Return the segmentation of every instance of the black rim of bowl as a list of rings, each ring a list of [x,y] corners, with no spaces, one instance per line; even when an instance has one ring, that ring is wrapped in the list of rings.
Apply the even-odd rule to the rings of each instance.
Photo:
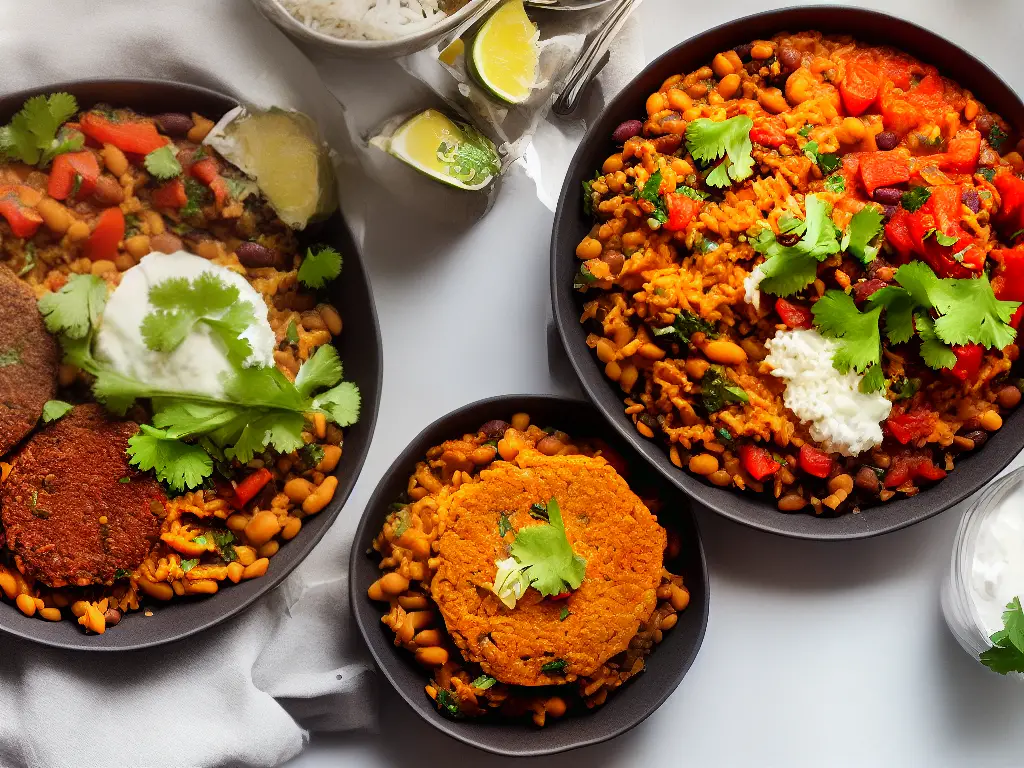
[[[605,741],[633,728],[655,711],[679,685],[701,647],[709,616],[709,580],[698,525],[686,495],[678,492],[638,456],[609,427],[589,402],[561,397],[538,395],[504,395],[473,402],[437,419],[414,438],[383,475],[369,501],[358,526],[350,557],[350,601],[360,632],[379,669],[408,705],[438,730],[466,744],[494,754],[513,756],[535,756],[557,753]],[[578,425],[577,434],[604,439],[625,458],[630,468],[630,486],[656,489],[665,503],[658,515],[664,526],[681,531],[682,553],[672,566],[678,566],[691,595],[691,605],[679,615],[679,621],[650,656],[644,672],[608,697],[607,703],[591,712],[571,714],[538,730],[527,721],[449,720],[440,714],[423,689],[430,676],[406,650],[395,646],[390,631],[381,623],[382,604],[370,601],[365,591],[380,575],[377,556],[370,547],[393,503],[406,488],[407,479],[430,446],[474,432],[489,419],[507,419],[515,412],[527,412],[538,421],[569,430]]]
[[[817,30],[825,33],[846,34],[869,43],[890,45],[938,67],[940,71],[971,91],[984,104],[1019,129],[1024,126],[1024,105],[1014,91],[990,68],[963,49],[927,29],[875,10],[821,5],[769,11],[738,19],[698,34],[660,56],[620,92],[591,127],[570,164],[555,216],[551,244],[551,291],[555,321],[567,354],[587,395],[621,435],[665,477],[703,505],[732,520],[771,533],[804,539],[837,540],[864,538],[895,531],[928,518],[960,502],[987,484],[1024,448],[1024,408],[1017,408],[980,451],[960,459],[948,477],[913,497],[886,502],[854,514],[823,518],[805,512],[781,513],[766,497],[716,487],[671,464],[661,442],[644,439],[625,415],[621,390],[606,378],[585,342],[586,332],[579,320],[582,303],[572,284],[577,265],[574,248],[591,227],[581,208],[581,185],[613,150],[611,132],[622,122],[643,115],[645,99],[669,76],[708,64],[716,53],[756,39],[766,39],[783,31]]]
[[[340,483],[332,502],[321,513],[304,521],[303,529],[274,556],[266,576],[233,584],[207,598],[177,598],[167,603],[146,603],[153,608],[153,616],[144,616],[142,611],[130,613],[115,627],[100,635],[85,635],[77,624],[67,619],[53,623],[24,615],[11,603],[0,605],[0,631],[40,644],[78,651],[124,651],[141,649],[178,641],[226,621],[278,586],[318,543],[340,512],[352,490],[366,459],[379,407],[382,377],[382,347],[373,297],[361,256],[339,212],[307,233],[300,233],[300,242],[327,240],[345,255],[345,270],[339,279],[319,293],[339,307],[346,326],[336,345],[345,365],[346,377],[359,385],[363,399],[360,420],[345,431],[344,454],[336,472]],[[83,109],[99,103],[130,107],[147,114],[170,111],[199,112],[219,117],[240,103],[239,99],[202,87],[160,80],[130,79],[98,79],[62,82],[7,95],[0,99],[0,123],[5,123],[30,95],[63,91],[74,95]]]

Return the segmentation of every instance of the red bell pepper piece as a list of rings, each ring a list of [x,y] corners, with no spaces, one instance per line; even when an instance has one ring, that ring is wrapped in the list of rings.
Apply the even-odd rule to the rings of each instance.
[[[234,496],[231,500],[232,506],[241,509],[259,493],[268,483],[272,478],[271,472],[265,468],[260,468],[238,483],[236,487]]]
[[[114,207],[103,211],[84,246],[84,253],[91,261],[106,260],[116,259],[119,242],[124,239],[126,225],[124,216],[120,208]]]
[[[179,177],[172,180],[156,188],[151,195],[151,200],[154,206],[160,208],[180,209],[188,203],[187,195],[183,181]]]
[[[969,344],[965,345],[953,345],[952,349],[957,359],[955,366],[949,370],[952,375],[962,381],[972,380],[976,377],[980,367],[983,355],[983,348],[977,344]]]
[[[96,112],[90,112],[83,114],[80,123],[80,130],[88,137],[101,144],[109,143],[125,152],[145,155],[168,144],[170,139],[159,134],[155,124],[149,120],[139,120],[116,122]]]
[[[90,150],[58,155],[54,160],[48,181],[47,194],[57,200],[64,200],[70,197],[74,188],[76,175],[81,179],[77,195],[80,198],[85,198],[94,190],[100,173],[99,164],[94,154]]]
[[[669,221],[662,227],[669,231],[680,231],[686,229],[703,205],[703,201],[694,199],[681,193],[669,193],[665,197]]]
[[[775,305],[776,311],[782,320],[784,324],[793,329],[802,328],[810,328],[813,316],[810,309],[801,305],[792,303],[783,298],[777,298]]]
[[[918,126],[922,120],[922,116],[917,107],[901,95],[896,93],[892,83],[883,83],[880,100],[884,126],[888,130],[895,132],[900,135],[905,135]]]
[[[850,115],[857,116],[862,114],[877,101],[881,87],[881,74],[876,66],[867,62],[855,61],[847,66],[844,78],[840,84],[840,92],[845,108]]]
[[[40,195],[38,191],[30,187],[22,185],[1,185],[0,190],[0,215],[7,221],[14,236],[21,238],[30,238],[35,234],[42,222],[42,218],[30,203],[38,202]]]
[[[938,167],[944,171],[972,174],[976,171],[980,155],[981,135],[979,131],[973,130],[959,132],[956,137],[950,139],[947,151],[935,157],[938,161]]]
[[[800,447],[799,462],[802,469],[809,474],[821,478],[826,478],[831,471],[833,463],[831,456],[827,453],[806,443]]]
[[[914,250],[914,243],[910,231],[910,221],[913,214],[900,207],[885,226],[885,233],[886,239],[902,258],[907,259]]]
[[[1009,172],[1000,172],[994,178],[993,183],[1000,195],[1001,200],[1000,207],[995,216],[996,223],[1002,232],[1010,236],[1024,228],[1024,180]]]
[[[923,480],[930,481],[940,480],[946,476],[946,472],[935,465],[931,458],[909,453],[904,453],[893,458],[891,466],[885,477],[884,484],[888,489],[898,487],[909,481]]]
[[[910,170],[909,159],[901,153],[891,152],[874,152],[866,153],[861,157],[859,167],[862,182],[869,196],[872,196],[877,188],[893,186],[907,182],[910,178]]]
[[[774,474],[781,468],[781,464],[775,461],[769,452],[763,448],[752,444],[744,444],[739,447],[739,456],[744,469],[756,480],[760,481]]]
[[[933,187],[928,201],[917,211],[909,215],[906,219],[913,252],[918,253],[939,277],[970,278],[983,268],[986,254],[961,227],[961,186],[953,184]],[[936,236],[940,233],[945,237],[957,238],[951,246],[941,245]]]
[[[572,593],[571,591],[568,591],[554,595],[550,596],[547,598],[554,601],[559,601],[568,599]]]
[[[226,182],[219,174],[219,167],[213,158],[207,157],[191,165],[190,173],[209,187],[214,195],[216,206],[221,207],[228,196],[228,190]],[[672,211],[670,202],[669,207],[670,225]],[[691,201],[698,203],[698,209],[700,201]],[[665,227],[671,230],[671,225]],[[679,197],[686,197],[680,194]],[[684,228],[684,225],[680,229]]]
[[[934,414],[924,410],[916,410],[904,413],[895,412],[890,415],[885,423],[886,431],[902,444],[906,444],[910,442],[930,435],[934,426]]]
[[[1024,302],[1024,246],[1019,246],[1012,249],[1004,249],[992,251],[992,256],[1000,265],[991,282],[996,299]],[[1011,326],[1017,329],[1024,316],[1024,304],[1015,311],[1010,321]]]

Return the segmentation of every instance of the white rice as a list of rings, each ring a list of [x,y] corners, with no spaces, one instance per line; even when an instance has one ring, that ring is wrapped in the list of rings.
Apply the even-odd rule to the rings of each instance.
[[[758,287],[765,277],[762,267],[759,263],[744,280],[744,301],[752,306],[759,311],[760,307],[761,292]]]
[[[440,9],[438,0],[282,0],[282,4],[297,20],[314,30],[337,38],[353,40],[393,40],[425,30],[440,22],[447,15]]]
[[[764,361],[772,367],[772,375],[785,380],[784,405],[802,421],[810,424],[809,432],[813,440],[824,445],[826,450],[853,457],[883,442],[881,424],[891,412],[892,403],[880,393],[865,394],[859,391],[861,376],[852,371],[842,374],[833,367],[831,360],[838,344],[813,330],[778,331],[774,338],[765,343],[770,352]]]

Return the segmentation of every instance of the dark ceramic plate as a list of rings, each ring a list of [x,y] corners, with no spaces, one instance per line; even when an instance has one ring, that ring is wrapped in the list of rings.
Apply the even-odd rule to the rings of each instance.
[[[633,728],[656,710],[679,685],[701,646],[708,619],[709,603],[708,575],[698,528],[689,508],[689,500],[645,464],[642,459],[611,430],[591,405],[580,401],[548,396],[508,396],[478,401],[442,417],[422,431],[398,457],[381,480],[367,506],[356,532],[350,563],[350,599],[359,628],[378,666],[405,701],[425,720],[453,738],[492,753],[514,756],[534,756],[559,752],[604,741]],[[680,534],[682,549],[678,557],[665,565],[683,578],[692,598],[689,606],[648,659],[645,672],[609,696],[605,705],[585,714],[571,714],[538,730],[527,721],[451,720],[442,716],[423,690],[429,676],[414,660],[411,654],[393,644],[393,635],[381,622],[381,604],[368,600],[367,589],[380,575],[377,555],[371,551],[372,541],[382,527],[390,506],[406,491],[408,477],[430,447],[474,431],[491,419],[507,420],[516,412],[527,412],[535,423],[550,425],[574,435],[604,439],[623,456],[629,467],[631,488],[662,501],[659,519],[663,526]]]
[[[819,30],[826,33],[847,34],[866,42],[891,45],[941,69],[1015,127],[1024,126],[1024,103],[992,70],[961,48],[929,31],[901,19],[870,10],[828,6],[815,6],[772,11],[740,19],[702,33],[658,58],[617,96],[587,133],[570,166],[557,209],[551,244],[551,287],[555,320],[569,357],[588,396],[626,440],[675,485],[721,515],[762,530],[800,538],[831,540],[869,537],[903,528],[943,511],[982,488],[1024,448],[1024,409],[1018,409],[980,451],[960,460],[951,475],[920,494],[834,518],[819,518],[803,513],[789,514],[778,511],[770,498],[718,488],[672,465],[662,444],[642,438],[625,414],[619,387],[608,380],[585,342],[586,332],[579,320],[582,304],[581,295],[571,287],[577,266],[575,247],[592,226],[582,210],[581,185],[613,150],[610,134],[621,123],[645,114],[645,99],[669,76],[708,64],[716,53],[756,39],[765,39],[783,31]]]
[[[336,471],[340,484],[331,504],[323,512],[306,520],[300,533],[273,557],[266,576],[231,585],[210,598],[181,598],[152,605],[154,616],[146,617],[139,612],[129,614],[115,627],[100,635],[85,636],[78,625],[68,620],[52,623],[25,616],[10,603],[0,604],[0,631],[55,647],[93,651],[113,651],[143,648],[180,640],[234,616],[277,585],[306,557],[337,517],[353,487],[366,457],[378,410],[382,376],[381,343],[371,290],[359,253],[339,213],[301,236],[302,241],[330,243],[346,256],[343,275],[323,291],[324,298],[340,308],[346,327],[336,346],[345,365],[346,378],[358,384],[363,398],[360,421],[345,431],[344,455]],[[129,80],[97,80],[55,84],[46,88],[12,94],[0,99],[0,124],[5,124],[32,94],[65,91],[74,95],[82,109],[98,103],[130,107],[147,114],[171,111],[199,112],[215,120],[238,104],[236,98],[191,85],[159,81]]]

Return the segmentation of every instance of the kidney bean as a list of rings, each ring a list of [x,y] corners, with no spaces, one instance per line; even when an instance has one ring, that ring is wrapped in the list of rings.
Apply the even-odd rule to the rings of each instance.
[[[974,448],[977,449],[981,447],[988,439],[988,434],[982,430],[975,430],[965,434],[964,437],[970,440],[974,443]]]
[[[801,54],[796,49],[789,47],[782,47],[778,52],[777,57],[784,69],[792,72],[799,68],[802,62]]]
[[[194,126],[194,121],[189,115],[182,113],[163,113],[154,116],[155,121],[162,132],[172,136],[185,136]]]
[[[733,50],[737,53],[741,60],[746,60],[750,58],[751,52],[753,45],[752,43],[745,43],[735,47]]]
[[[859,490],[872,494],[876,494],[879,489],[879,479],[874,469],[866,465],[860,468],[856,475],[854,483]]]
[[[877,202],[887,205],[898,205],[902,197],[902,191],[893,187],[881,187],[876,189],[873,194],[873,199]]]
[[[500,439],[504,437],[506,430],[510,428],[510,424],[502,420],[495,419],[487,422],[481,426],[479,431],[490,439]]]
[[[897,210],[897,205],[883,205],[883,218],[887,220],[892,218],[896,214]]]
[[[883,131],[876,136],[876,144],[879,150],[887,151],[895,149],[899,142],[899,138],[893,131]]]
[[[250,268],[255,268],[272,267],[277,266],[280,260],[278,252],[274,250],[255,242],[243,242],[237,247],[235,252],[243,266]]]
[[[962,194],[962,203],[970,209],[974,213],[978,213],[980,209],[980,198],[975,188],[967,188]]]
[[[612,140],[618,144],[623,144],[629,139],[641,134],[643,127],[643,123],[638,120],[630,120],[620,124],[615,130],[612,135]]]
[[[994,124],[994,120],[990,114],[986,113],[978,116],[975,121],[975,126],[982,134],[986,134],[990,131]]]
[[[124,201],[124,190],[113,176],[109,174],[101,174],[97,179],[95,188],[93,192],[93,197],[101,204],[108,207],[118,205]]]

